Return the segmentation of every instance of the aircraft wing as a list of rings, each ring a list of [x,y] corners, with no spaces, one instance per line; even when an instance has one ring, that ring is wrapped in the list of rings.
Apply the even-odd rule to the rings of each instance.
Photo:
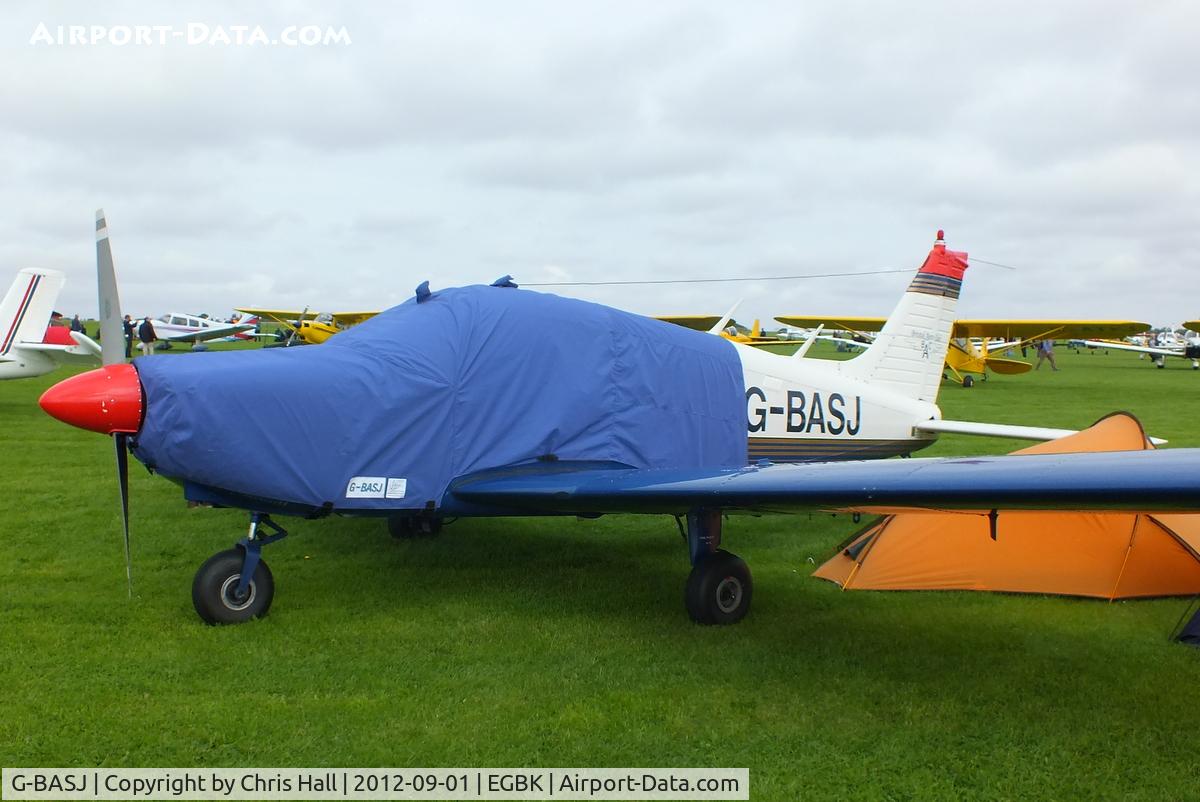
[[[708,332],[723,318],[717,315],[655,315],[655,319],[694,330]],[[731,319],[730,324],[737,325]]]
[[[159,336],[164,342],[202,342],[226,337],[253,330],[254,324],[228,324],[221,326],[213,327],[193,332],[181,333]]]
[[[290,327],[294,327],[298,319],[303,315],[307,319],[312,319],[318,314],[309,310],[273,309],[238,307],[236,311]]]
[[[1050,339],[1090,339],[1114,337],[1120,338],[1149,330],[1150,324],[1138,321],[1045,319],[1041,320],[1019,319],[961,319],[956,321],[952,334],[955,338],[975,337],[984,338],[1003,338],[1007,340]]]
[[[842,330],[860,332],[876,332],[881,330],[887,318],[881,317],[837,316],[779,316],[774,319],[784,324],[803,328],[813,328],[822,325],[831,330]]]
[[[751,511],[899,508],[966,510],[1067,509],[1089,511],[1134,510],[1157,513],[1195,508],[1200,486],[1200,449],[1157,450],[784,464],[736,469],[639,470],[594,464],[560,464],[496,470],[461,478],[452,484],[447,494],[466,504],[530,512],[591,513],[656,513],[679,514],[698,508]]]
[[[1200,332],[1200,320],[1190,320],[1182,323],[1182,326],[1187,329],[1194,332]]]
[[[316,313],[309,310],[284,310],[243,307],[238,307],[234,310],[245,314],[272,319],[276,321],[284,322],[298,318],[302,313],[314,317]]]
[[[357,312],[339,312],[331,313],[334,320],[340,327],[347,327],[359,324],[373,317],[380,313],[377,311],[361,311]]]
[[[941,419],[931,419],[912,427],[918,431],[934,433],[960,434],[1043,441],[1054,440],[1078,433],[1079,430],[1055,428]],[[1167,440],[1155,437],[1149,437],[1150,442],[1157,446],[1167,444]]]
[[[1185,353],[1183,349],[1175,349],[1151,346],[1140,346],[1128,343],[1102,340],[1085,340],[1084,345],[1090,348],[1100,348],[1135,352],[1163,356],[1184,357]]]
[[[1080,339],[1128,336],[1149,330],[1150,324],[1137,321],[1099,320],[1073,320],[961,319],[956,321],[952,333],[953,338],[1002,338],[1006,340],[1018,340],[1051,338],[1062,339]],[[808,328],[823,324],[829,329],[837,328],[855,331],[879,331],[887,318],[842,316],[778,316],[775,320],[790,325]]]
[[[321,313],[312,309],[301,310],[291,309],[272,309],[239,307],[235,310],[242,313],[261,317],[279,323],[291,326],[303,315],[306,320],[313,320]],[[377,315],[379,311],[359,311],[355,312],[339,312],[329,313],[340,327],[346,327],[356,325]]]

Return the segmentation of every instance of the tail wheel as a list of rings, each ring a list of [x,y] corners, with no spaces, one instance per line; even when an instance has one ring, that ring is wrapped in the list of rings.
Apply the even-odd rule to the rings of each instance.
[[[753,586],[750,570],[742,559],[723,550],[718,550],[694,565],[688,579],[685,591],[685,605],[689,615],[695,622],[708,625],[725,625],[737,623],[747,614],[751,601]]]
[[[237,590],[244,564],[244,551],[238,547],[215,554],[200,567],[194,579],[192,593],[194,607],[201,618],[209,625],[242,623],[267,614],[273,599],[274,583],[270,569],[264,561],[260,560],[244,593],[238,594]]]

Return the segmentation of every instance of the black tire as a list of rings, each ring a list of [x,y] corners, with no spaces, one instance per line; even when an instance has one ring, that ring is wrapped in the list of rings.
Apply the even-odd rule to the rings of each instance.
[[[442,529],[442,519],[437,517],[402,515],[394,515],[387,519],[388,530],[392,537],[398,539],[407,539],[436,536]]]
[[[718,550],[694,565],[688,578],[685,593],[685,606],[690,617],[697,623],[708,625],[727,625],[736,623],[746,616],[750,606],[753,586],[750,570],[742,559],[723,550]]]
[[[260,560],[256,568],[244,599],[235,599],[233,595],[241,575],[245,555],[241,548],[234,548],[214,555],[205,562],[196,573],[192,591],[193,604],[199,616],[209,625],[242,623],[266,615],[272,603],[274,592],[273,576],[265,561]]]
[[[966,388],[970,388],[973,386],[974,382],[973,376],[969,375],[965,375],[962,380],[962,387]]]

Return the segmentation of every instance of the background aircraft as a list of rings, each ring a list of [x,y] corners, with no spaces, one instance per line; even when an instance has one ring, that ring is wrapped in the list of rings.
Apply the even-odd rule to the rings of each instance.
[[[694,330],[715,333],[734,342],[750,345],[775,345],[787,342],[779,337],[763,335],[759,320],[754,320],[753,325],[748,328],[727,317],[712,315],[655,315],[655,319]],[[719,331],[712,331],[718,324],[722,324]]]
[[[1042,507],[1200,509],[1200,449],[968,459],[829,462],[908,453],[929,443],[942,422],[935,401],[967,254],[947,251],[940,236],[874,344],[853,360],[838,362],[779,355],[596,304],[518,289],[507,276],[492,284],[432,292],[422,283],[415,297],[316,349],[277,349],[205,354],[186,360],[152,356],[122,363],[120,315],[106,221],[98,212],[97,247],[105,367],[58,383],[39,399],[44,410],[68,424],[114,436],[128,561],[128,453],[182,486],[187,499],[250,511],[249,534],[233,549],[216,554],[200,567],[193,584],[193,604],[208,623],[237,623],[268,612],[275,586],[260,549],[288,534],[270,515],[385,515],[394,531],[440,515],[597,515],[616,511],[676,515],[693,566],[685,588],[685,609],[700,624],[733,624],[748,612],[754,586],[743,560],[721,549],[723,512],[859,507],[981,509]],[[529,327],[564,332],[553,338],[528,338]]]
[[[289,310],[246,308],[237,308],[238,312],[263,318],[276,323],[294,332],[295,337],[308,344],[321,344],[332,336],[345,329],[363,322],[375,316],[377,311],[322,313],[307,310]]]
[[[0,305],[0,376],[0,380],[38,376],[53,371],[62,364],[100,364],[101,346],[81,332],[71,332],[67,327],[50,324],[54,304],[65,282],[64,273],[53,270],[28,268],[19,271]]]
[[[955,320],[945,359],[946,370],[965,386],[971,386],[970,375],[987,376],[988,371],[1009,375],[1027,372],[1033,367],[1030,363],[1000,356],[996,352],[1006,352],[1036,340],[1100,337],[1121,337],[1146,331],[1150,324],[1135,321],[980,319]],[[840,329],[853,332],[879,332],[887,318],[847,316],[778,316],[775,320],[789,325],[809,328],[823,324],[828,329]]]
[[[171,312],[162,315],[152,321],[157,337],[169,345],[176,343],[191,343],[194,350],[203,350],[201,343],[226,338],[254,331],[256,322],[246,322],[230,323],[215,321],[199,315]]]
[[[1200,336],[1190,336],[1183,340],[1172,332],[1169,337],[1161,335],[1154,338],[1147,338],[1146,344],[1141,344],[1103,339],[1086,339],[1082,344],[1089,348],[1103,348],[1107,350],[1119,350],[1135,352],[1151,356],[1153,364],[1159,368],[1165,368],[1165,357],[1173,357],[1189,359],[1193,370],[1200,370]],[[1200,321],[1189,321],[1183,324],[1185,328],[1194,331],[1200,330]]]

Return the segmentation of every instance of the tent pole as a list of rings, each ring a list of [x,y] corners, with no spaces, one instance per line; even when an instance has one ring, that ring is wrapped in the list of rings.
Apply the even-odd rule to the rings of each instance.
[[[1110,602],[1114,601],[1120,586],[1120,583],[1127,565],[1136,537],[1138,525],[1143,517],[1140,513],[1133,516],[1133,522],[1126,553],[1119,572],[1109,597]]]

